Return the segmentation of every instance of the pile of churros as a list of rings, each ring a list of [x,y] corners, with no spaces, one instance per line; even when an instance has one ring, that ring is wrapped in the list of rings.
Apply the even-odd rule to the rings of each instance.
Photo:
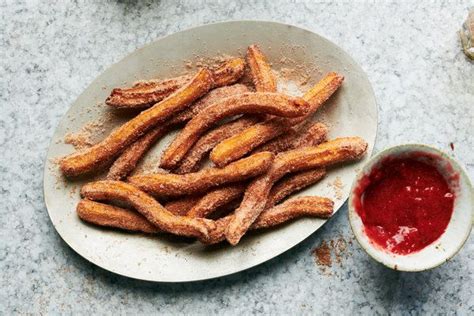
[[[62,173],[68,177],[108,171],[106,179],[85,184],[80,191],[82,199],[77,206],[77,214],[84,221],[95,225],[151,234],[167,233],[194,238],[206,244],[215,244],[225,240],[235,246],[249,230],[273,227],[303,216],[329,218],[333,212],[333,202],[329,198],[310,196],[285,199],[290,195],[319,181],[328,172],[339,165],[360,159],[367,150],[367,143],[359,137],[344,137],[327,140],[328,128],[325,124],[313,121],[313,114],[341,87],[344,77],[336,73],[329,73],[301,97],[290,96],[277,91],[277,79],[265,56],[256,44],[248,47],[245,58],[230,59],[214,69],[203,67],[194,74],[163,80],[140,81],[129,88],[114,88],[105,103],[115,109],[138,109],[138,114],[94,146],[62,158],[59,163]],[[160,167],[168,172],[146,174],[132,174],[139,162],[158,140],[170,132],[182,128],[161,156]],[[252,84],[241,84],[245,72],[250,75]]]

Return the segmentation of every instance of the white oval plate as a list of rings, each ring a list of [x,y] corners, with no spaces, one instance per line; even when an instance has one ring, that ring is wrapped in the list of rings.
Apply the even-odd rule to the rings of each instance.
[[[284,252],[299,243],[320,228],[326,221],[317,219],[302,219],[272,230],[248,234],[236,248],[225,244],[212,247],[206,247],[198,243],[179,242],[158,236],[154,237],[111,230],[90,226],[80,221],[75,212],[80,186],[84,181],[66,181],[59,172],[54,160],[75,151],[72,147],[63,143],[65,133],[77,131],[89,121],[104,117],[112,117],[105,106],[100,106],[108,95],[113,87],[123,86],[139,79],[171,77],[185,71],[185,61],[194,60],[199,57],[210,58],[220,54],[242,55],[249,44],[258,43],[267,55],[274,69],[299,65],[301,71],[306,71],[314,82],[322,78],[324,73],[335,71],[345,76],[345,83],[315,119],[330,123],[330,137],[357,135],[364,138],[369,144],[368,152],[364,161],[335,169],[324,180],[301,193],[305,195],[316,195],[334,198],[336,211],[348,197],[351,184],[358,170],[371,155],[377,131],[377,108],[372,88],[363,70],[339,47],[322,37],[309,31],[293,26],[270,22],[246,21],[235,21],[202,26],[173,34],[140,48],[103,72],[78,98],[60,122],[52,139],[45,166],[44,179],[44,191],[45,201],[52,223],[64,241],[80,255],[99,266],[115,273],[138,279],[163,282],[182,282],[209,279],[242,271],[266,261]],[[168,136],[157,144],[148,159],[156,159],[155,153],[160,152],[169,142],[172,136]],[[113,118],[104,125],[104,136],[114,126],[120,123],[120,119]],[[335,181],[342,185],[334,186]]]

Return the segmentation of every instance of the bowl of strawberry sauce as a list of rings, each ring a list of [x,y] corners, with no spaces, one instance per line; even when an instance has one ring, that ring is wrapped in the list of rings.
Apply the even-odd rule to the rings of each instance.
[[[380,152],[371,159],[358,174],[353,184],[349,198],[349,220],[353,231],[358,241],[367,253],[377,261],[393,269],[403,271],[422,271],[438,266],[453,257],[463,246],[471,232],[473,217],[473,189],[467,174],[458,162],[438,149],[424,145],[408,144],[393,147]]]

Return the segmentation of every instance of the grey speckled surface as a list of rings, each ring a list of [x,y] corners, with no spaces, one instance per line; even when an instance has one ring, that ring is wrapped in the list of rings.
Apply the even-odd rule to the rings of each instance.
[[[207,4],[203,2],[147,1],[64,1],[56,3],[44,1],[0,1],[0,143],[1,149],[0,180],[0,282],[0,314],[9,314],[13,312],[72,313],[222,313],[241,314],[265,312],[278,313],[374,313],[389,314],[442,312],[465,314],[474,313],[474,242],[472,237],[455,259],[432,271],[412,274],[391,271],[370,260],[356,243],[349,243],[340,263],[335,262],[325,272],[316,264],[310,251],[322,242],[343,238],[348,242],[352,238],[345,207],[320,231],[292,250],[254,269],[225,278],[192,284],[159,284],[145,283],[116,276],[90,264],[70,250],[55,232],[49,221],[42,197],[42,169],[50,138],[58,121],[71,103],[90,82],[109,65],[144,44],[166,34],[206,23],[235,19],[259,19],[279,21],[306,27],[332,40],[351,54],[367,72],[378,98],[380,122],[376,150],[401,142],[421,142],[431,144],[451,152],[450,141],[454,144],[454,153],[465,165],[472,180],[474,176],[474,66],[461,52],[456,31],[467,14],[468,2],[377,4],[373,2],[329,3],[261,1],[257,6],[250,2],[222,1]]]

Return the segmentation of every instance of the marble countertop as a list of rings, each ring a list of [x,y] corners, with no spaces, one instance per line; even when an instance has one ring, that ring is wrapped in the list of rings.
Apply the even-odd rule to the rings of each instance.
[[[69,106],[90,82],[106,68],[137,48],[164,35],[195,26],[218,21],[252,19],[279,21],[305,27],[330,39],[349,52],[367,73],[376,93],[379,109],[379,132],[375,150],[399,143],[418,142],[434,145],[451,153],[465,165],[471,178],[474,179],[474,64],[462,54],[457,33],[471,3],[467,1],[378,4],[372,1],[341,2],[283,1],[218,1],[210,3],[199,1],[65,1],[60,2],[7,0],[0,2],[0,143],[1,149],[0,180],[0,314],[24,313],[85,314],[165,313],[170,314],[220,313],[235,314],[266,313],[282,314],[367,313],[392,314],[451,313],[468,314],[474,312],[474,239],[470,239],[460,253],[451,261],[433,270],[414,274],[391,271],[371,260],[353,239],[348,223],[346,205],[322,229],[293,249],[258,267],[225,278],[189,284],[157,284],[137,281],[112,274],[87,262],[64,243],[51,225],[43,200],[42,185],[42,170],[50,139],[58,122]],[[331,266],[318,262],[316,254],[324,243],[332,256]]]

